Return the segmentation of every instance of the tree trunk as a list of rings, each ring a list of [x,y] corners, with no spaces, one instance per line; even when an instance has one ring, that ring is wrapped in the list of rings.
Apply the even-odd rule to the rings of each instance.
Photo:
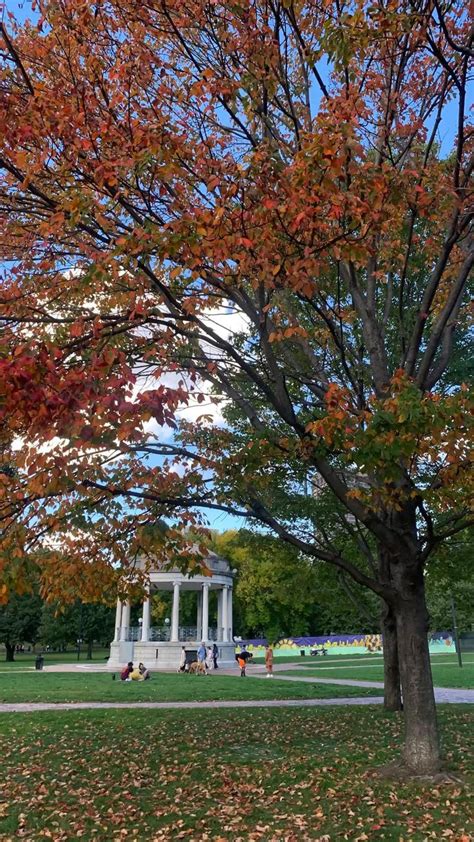
[[[417,561],[403,563],[399,558],[395,564],[393,578],[397,592],[394,608],[396,620],[399,660],[405,720],[405,742],[403,750],[403,759],[409,770],[416,774],[432,774],[439,771],[441,763],[436,711],[429,653],[428,634],[428,614],[425,600],[423,572]]]
[[[383,639],[384,679],[384,708],[389,711],[402,711],[402,705],[398,648],[397,636],[396,619],[392,609],[388,604],[384,602],[381,614],[381,628]]]
[[[93,656],[93,640],[89,640],[87,643],[87,658],[88,660],[92,660]]]
[[[391,711],[398,711],[402,710],[401,690],[396,618],[392,606],[383,599],[380,621],[383,640],[384,674],[384,709]],[[387,548],[383,545],[379,545],[378,557],[379,575],[381,581],[388,587],[392,587],[391,574],[391,559]]]
[[[14,662],[15,647],[14,645],[9,643],[5,643],[6,656],[5,660],[7,661],[5,662]]]

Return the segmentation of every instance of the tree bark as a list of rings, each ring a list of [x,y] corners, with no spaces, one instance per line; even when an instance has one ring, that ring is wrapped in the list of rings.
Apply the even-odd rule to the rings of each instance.
[[[398,646],[396,620],[393,610],[388,604],[384,602],[381,614],[381,628],[383,639],[384,679],[384,708],[389,711],[402,711],[402,705]]]
[[[391,711],[398,711],[402,710],[401,690],[396,618],[393,610],[393,606],[386,601],[382,599],[381,622],[381,629],[383,640],[384,674],[384,709]],[[380,579],[387,587],[391,587],[391,561],[388,549],[383,545],[379,545],[378,557],[379,575]]]
[[[89,640],[87,643],[87,658],[88,660],[92,660],[93,656],[93,640]]]
[[[396,586],[397,596],[394,605],[398,645],[398,650],[405,722],[405,741],[402,755],[407,768],[414,773],[419,775],[432,774],[440,770],[441,763],[436,711],[429,653],[428,634],[428,615],[425,598],[422,566],[415,560],[403,563],[399,559],[395,566],[393,578]]]
[[[5,662],[14,662],[14,658],[15,648],[14,644],[6,643],[5,644],[6,656],[5,660],[7,661]]]

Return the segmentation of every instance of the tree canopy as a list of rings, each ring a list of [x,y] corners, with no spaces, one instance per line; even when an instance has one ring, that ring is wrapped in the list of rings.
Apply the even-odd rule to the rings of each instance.
[[[453,349],[469,342],[468,290],[473,262],[472,209],[473,134],[465,102],[474,35],[464,4],[300,0],[173,0],[139,5],[132,0],[58,3],[39,0],[40,20],[32,24],[4,26],[0,96],[0,248],[5,267],[1,281],[0,417],[14,449],[15,470],[1,473],[2,557],[22,557],[41,545],[43,588],[64,588],[68,579],[90,593],[137,581],[136,557],[166,557],[180,549],[184,527],[202,522],[203,511],[225,510],[256,519],[309,557],[329,562],[384,599],[398,628],[407,725],[407,761],[419,770],[436,768],[439,760],[427,647],[423,568],[432,551],[470,522],[470,394],[467,384],[452,384]],[[345,523],[366,550],[362,566],[348,558],[322,520],[294,514],[295,491],[306,476],[318,491],[326,487],[345,511]],[[222,422],[228,403],[238,406],[244,420],[234,425]],[[438,143],[447,121],[457,126],[447,150]],[[292,503],[285,518],[279,503],[285,492]],[[173,519],[167,531],[152,528],[162,518]],[[274,485],[280,488],[278,510],[273,509]]]

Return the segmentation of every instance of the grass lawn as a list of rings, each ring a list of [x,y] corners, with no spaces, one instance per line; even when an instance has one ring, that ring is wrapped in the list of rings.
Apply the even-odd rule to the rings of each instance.
[[[316,664],[312,664],[303,668],[285,671],[286,674],[326,678],[383,681],[383,659],[362,665],[348,661],[347,663],[338,665],[335,659],[331,661],[322,660]],[[464,656],[462,669],[459,667],[456,655],[437,655],[432,658],[432,672],[435,685],[441,687],[464,688],[474,689],[474,655]]]
[[[34,653],[16,653],[14,662],[6,662],[4,652],[0,652],[0,657],[4,656],[0,662],[0,672],[7,672],[11,670],[17,671],[19,669],[34,670],[35,666],[35,660],[38,654],[42,654],[47,664],[77,663],[77,650],[63,653],[54,652],[41,652],[41,647],[38,646],[38,651]],[[83,647],[81,654],[80,662],[103,664],[108,657],[110,653],[109,649],[104,649],[94,650],[92,663],[86,659],[86,652]]]
[[[447,764],[462,777],[462,784],[437,784],[427,781],[401,783],[378,779],[372,769],[393,759],[399,743],[401,719],[378,708],[354,709],[219,711],[94,711],[0,716],[0,747],[3,773],[0,782],[0,839],[103,840],[191,840],[222,842],[285,840],[289,842],[352,840],[423,842],[448,838],[455,842],[470,842],[467,780],[472,779],[473,718],[467,707],[451,706],[439,710]]]
[[[280,681],[276,678],[270,681],[249,678],[243,679],[238,676],[222,676],[214,674],[203,676],[168,674],[154,674],[148,682],[129,682],[113,681],[110,673],[40,673],[20,673],[0,676],[0,702],[129,701],[197,701],[212,700],[325,698],[368,695],[380,695],[380,691],[371,689],[344,687],[337,685],[317,685]]]
[[[309,654],[303,657],[296,655],[285,656],[279,655],[279,650],[274,650],[274,657],[275,663],[283,664],[294,663],[298,663],[304,666],[310,667],[321,662],[327,662],[331,661],[338,662],[352,662],[354,663],[366,661],[377,660],[382,657],[381,653],[357,653],[357,652],[340,655],[336,655],[330,652],[325,656],[310,656]],[[264,655],[253,658],[256,663],[264,663]]]

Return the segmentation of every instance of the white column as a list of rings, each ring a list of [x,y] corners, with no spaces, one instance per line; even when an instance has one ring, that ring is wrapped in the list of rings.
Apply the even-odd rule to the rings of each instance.
[[[130,624],[130,611],[131,607],[129,599],[126,602],[122,604],[121,622],[120,633],[120,641],[126,641]]]
[[[120,599],[117,599],[115,621],[115,627],[114,638],[113,642],[115,643],[119,641],[120,637],[121,624],[122,606]]]
[[[209,584],[205,583],[202,587],[202,640],[206,642],[208,640],[209,610]]]
[[[148,642],[149,638],[150,626],[150,607],[151,607],[149,594],[143,601],[142,619],[142,623],[141,638],[142,642]]]
[[[229,621],[228,614],[229,600],[228,596],[229,586],[225,586],[223,590],[223,597],[222,604],[223,610],[222,615],[223,637],[223,642],[228,642],[228,633]]]
[[[179,610],[180,588],[180,583],[176,581],[177,582],[173,582],[173,600],[172,611],[171,634],[171,641],[179,641]]]
[[[222,633],[222,612],[223,596],[223,592],[221,588],[217,593],[217,639],[219,642],[223,640]]]
[[[228,594],[228,637],[229,641],[233,641],[233,587],[229,587]]]
[[[202,641],[202,591],[198,591],[197,596],[197,613],[196,624],[197,628],[196,637],[198,641]]]

